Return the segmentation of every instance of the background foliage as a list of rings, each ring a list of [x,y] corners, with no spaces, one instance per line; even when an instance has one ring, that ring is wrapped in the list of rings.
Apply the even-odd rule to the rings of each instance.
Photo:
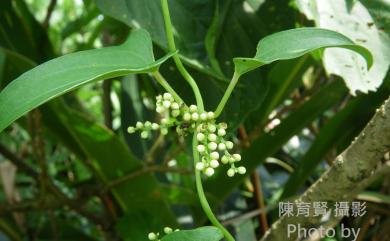
[[[359,71],[362,64],[352,53],[341,50],[327,50],[284,62],[277,62],[242,76],[220,119],[228,122],[233,140],[237,143],[249,175],[230,179],[221,171],[207,181],[205,187],[214,208],[218,211],[219,217],[237,237],[237,241],[257,240],[277,217],[277,202],[300,194],[328,168],[335,156],[343,150],[363,128],[378,107],[390,94],[389,61],[389,2],[382,0],[362,1],[213,0],[171,0],[170,4],[177,46],[180,55],[199,85],[204,98],[207,111],[215,109],[226,88],[234,69],[233,57],[253,57],[259,39],[278,31],[305,26],[318,26],[339,31],[370,50],[374,56],[374,66],[368,73]],[[190,140],[172,135],[144,140],[135,135],[127,135],[126,128],[137,121],[156,120],[154,112],[154,96],[164,91],[151,76],[144,74],[130,74],[122,79],[113,74],[53,100],[24,116],[0,134],[0,174],[2,185],[0,212],[1,239],[12,240],[147,240],[147,233],[169,226],[176,228],[190,228],[207,223],[194,189]],[[1,0],[0,8],[0,89],[4,87],[24,72],[52,58],[82,50],[122,44],[132,29],[145,28],[151,35],[156,60],[167,54],[167,45],[159,1],[151,0],[84,1],[14,0]],[[370,240],[383,234],[389,225],[389,179],[377,181],[359,198],[369,201],[369,213],[362,219],[345,218],[342,222],[352,227],[373,226],[358,238]],[[168,81],[187,103],[195,103],[191,91],[175,68],[172,60],[168,60],[159,68]],[[57,66],[52,78],[53,83],[62,76],[57,73],[68,66]],[[31,83],[37,95],[43,90]],[[340,60],[346,53],[352,55],[349,60]],[[264,206],[269,215],[258,213]],[[350,27],[360,21],[361,28]]]

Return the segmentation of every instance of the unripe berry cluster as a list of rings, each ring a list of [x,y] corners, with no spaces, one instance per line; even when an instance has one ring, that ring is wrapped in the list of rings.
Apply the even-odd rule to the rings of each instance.
[[[150,232],[148,235],[148,239],[152,241],[160,241],[160,234],[159,232],[155,233],[154,232]],[[163,231],[164,231],[164,234],[170,234],[170,233],[179,231],[179,229],[177,229],[173,230],[173,229],[169,227],[165,227]]]
[[[147,138],[151,136],[151,130],[159,130],[164,135],[168,134],[168,129],[175,126],[178,134],[185,135],[191,132],[196,132],[198,144],[197,149],[201,156],[200,160],[196,165],[196,169],[203,172],[207,176],[211,176],[215,173],[214,169],[218,167],[221,163],[230,165],[227,175],[232,178],[236,173],[241,174],[245,174],[246,170],[244,166],[236,167],[237,162],[241,160],[240,154],[231,154],[229,151],[233,149],[233,142],[225,140],[227,124],[223,123],[216,124],[214,112],[199,111],[196,105],[192,105],[188,107],[181,103],[176,102],[170,93],[165,93],[156,97],[156,112],[161,115],[161,123],[159,124],[146,121],[145,123],[137,122],[135,127],[129,127],[127,132],[132,133],[140,130],[142,138]]]
[[[246,174],[246,170],[244,166],[236,167],[237,162],[241,161],[241,154],[232,154],[228,151],[233,149],[233,142],[225,140],[227,125],[226,123],[222,123],[216,124],[215,121],[208,121],[210,122],[199,124],[197,130],[198,132],[196,137],[199,143],[197,149],[201,156],[201,160],[196,164],[196,169],[203,172],[206,176],[213,176],[215,168],[219,167],[220,163],[224,164],[228,164],[231,166],[227,172],[228,177],[233,177],[237,173],[242,174]]]

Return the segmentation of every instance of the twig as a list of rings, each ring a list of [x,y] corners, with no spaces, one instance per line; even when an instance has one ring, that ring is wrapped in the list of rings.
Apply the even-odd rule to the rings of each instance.
[[[0,154],[13,163],[18,169],[19,170],[25,173],[35,179],[38,179],[39,175],[39,173],[34,169],[17,156],[6,148],[5,146],[0,143]]]
[[[47,9],[47,10],[46,16],[42,24],[42,25],[46,30],[49,26],[50,18],[51,18],[53,11],[57,3],[57,0],[51,0]]]
[[[170,172],[173,173],[188,174],[192,174],[191,170],[180,168],[169,167],[157,165],[153,166],[149,166],[130,173],[126,175],[122,176],[106,185],[103,190],[102,193],[104,193],[108,191],[112,188],[124,182],[148,173],[157,172],[162,172],[166,173]]]
[[[261,180],[259,175],[255,170],[252,174],[252,180],[254,184],[254,192],[256,203],[260,210],[262,210],[265,208],[263,194],[261,184]],[[263,235],[269,228],[268,222],[267,219],[266,214],[265,212],[261,212],[259,215],[259,219],[261,226]]]
[[[156,140],[153,144],[149,151],[146,154],[145,158],[145,162],[150,164],[153,163],[153,160],[156,153],[163,142],[164,140],[164,135],[160,134]]]

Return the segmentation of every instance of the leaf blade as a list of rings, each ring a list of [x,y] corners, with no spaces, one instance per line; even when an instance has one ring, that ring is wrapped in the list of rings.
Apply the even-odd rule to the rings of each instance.
[[[137,30],[132,33],[123,45],[99,49],[83,51],[59,57],[43,64],[23,74],[4,88],[0,95],[0,113],[2,117],[0,120],[0,131],[27,112],[52,99],[81,86],[90,82],[110,78],[126,75],[130,73],[144,73],[156,70],[159,66],[162,63],[172,55],[171,53],[156,61],[154,59],[152,49],[152,43],[149,34],[144,30]]]
[[[192,230],[186,230],[174,232],[168,235],[164,236],[161,240],[162,241],[202,241],[206,240],[211,241],[218,241],[222,239],[223,237],[222,233],[218,228],[210,226],[205,226],[207,227],[202,227]]]
[[[368,68],[372,67],[373,61],[371,53],[365,48],[359,45],[356,45],[353,41],[341,34],[330,30],[318,28],[299,28],[279,32],[268,36],[259,41],[256,54],[253,58],[234,58],[235,70],[238,74],[243,74],[259,67],[263,65],[271,63],[278,60],[284,60],[296,58],[313,51],[319,49],[334,47],[339,47],[352,50],[358,53],[366,60]]]

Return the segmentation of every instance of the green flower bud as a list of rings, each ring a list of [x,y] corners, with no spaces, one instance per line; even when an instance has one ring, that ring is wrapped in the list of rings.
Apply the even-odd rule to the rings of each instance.
[[[232,168],[231,168],[227,171],[227,175],[230,177],[233,177],[235,174],[235,170]]]
[[[215,142],[209,142],[208,144],[208,148],[212,151],[216,150],[218,146]]]
[[[131,127],[128,127],[127,131],[129,132],[127,133],[133,134],[131,133],[135,133],[136,129],[134,127],[130,126]]]
[[[222,136],[226,135],[226,131],[225,130],[221,128],[222,129],[218,129],[218,136]]]
[[[148,131],[142,131],[140,135],[142,139],[146,139],[150,136],[149,135]]]
[[[212,152],[210,155],[211,158],[217,160],[219,159],[219,153],[217,152]]]
[[[215,118],[215,116],[214,112],[208,112],[207,115],[208,119],[211,120]]]
[[[167,100],[163,101],[163,104],[164,108],[168,109],[169,107],[170,109],[171,103],[171,102]]]
[[[229,157],[225,155],[221,158],[221,162],[224,164],[230,163],[229,162]]]
[[[210,167],[208,167],[207,169],[206,167],[205,174],[205,175],[210,177],[211,176],[215,173],[214,169]]]
[[[196,169],[200,171],[204,170],[205,166],[206,165],[202,162],[198,162],[197,164],[196,162]]]
[[[152,232],[148,234],[148,239],[152,241],[155,240],[157,240],[158,236],[158,235]]]
[[[185,114],[184,112],[183,119],[183,120],[187,122],[191,120],[191,114],[187,112]]]
[[[199,145],[198,144],[197,149],[199,153],[204,153],[206,149],[204,145]]]
[[[203,121],[207,120],[207,113],[204,112],[200,114],[200,119]]]
[[[232,149],[233,147],[233,142],[229,141],[228,140],[225,144],[227,148],[228,149]]]
[[[213,168],[217,168],[219,166],[219,162],[216,160],[211,160],[210,162],[210,166]]]
[[[190,112],[193,113],[197,112],[198,109],[196,105],[191,105],[189,108]]]
[[[180,114],[180,110],[173,110],[172,113],[173,118],[174,117],[178,117]]]
[[[233,154],[232,156],[235,161],[240,161],[241,159],[241,155],[239,154]]]
[[[199,114],[195,112],[196,113],[192,113],[191,118],[193,121],[197,121],[199,118]]]
[[[164,233],[167,234],[169,234],[173,232],[172,228],[168,227],[165,227],[164,229]]]
[[[226,145],[224,143],[220,143],[218,144],[218,148],[220,151],[224,151],[226,149]]]
[[[214,124],[210,124],[208,127],[208,130],[211,132],[215,132],[216,130],[216,126]]]
[[[163,98],[165,99],[163,100],[168,100],[168,101],[173,99],[172,95],[169,93],[164,93]]]
[[[136,124],[136,128],[138,128],[139,129],[144,127],[143,123],[138,121]]]
[[[150,121],[146,121],[144,125],[146,128],[151,128],[152,124]]]
[[[153,130],[158,130],[159,129],[159,125],[157,123],[153,123],[151,127]]]
[[[171,108],[174,110],[179,110],[179,108],[180,108],[178,103],[175,102],[171,104]]]
[[[161,131],[162,136],[163,135],[167,135],[168,133],[168,129],[166,128],[162,128]]]
[[[240,166],[239,168],[238,166],[237,172],[242,175],[246,173],[246,168],[242,166]]]
[[[200,143],[201,142],[205,140],[205,135],[202,133],[198,133],[197,135],[197,139]]]

